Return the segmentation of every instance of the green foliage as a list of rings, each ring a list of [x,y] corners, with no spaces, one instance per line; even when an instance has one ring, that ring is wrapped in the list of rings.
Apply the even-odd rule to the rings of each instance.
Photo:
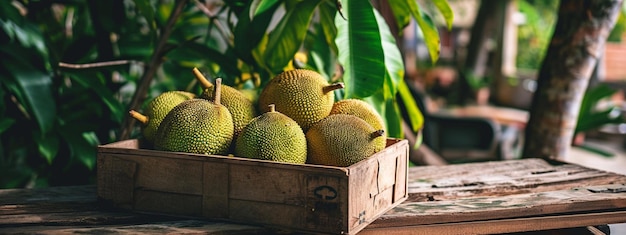
[[[419,130],[423,122],[421,114],[404,82],[404,67],[399,50],[386,22],[369,1],[343,0],[340,5],[335,0],[246,0],[224,1],[222,5],[212,5],[199,1],[166,0],[162,1],[138,0],[89,1],[83,0],[61,1],[15,1],[0,1],[0,77],[0,96],[4,102],[0,103],[0,188],[31,187],[93,183],[97,145],[117,141],[130,104],[142,75],[152,68],[158,68],[148,93],[138,95],[145,98],[144,103],[164,91],[173,90],[200,91],[191,72],[192,67],[197,67],[210,79],[221,77],[224,83],[242,90],[260,91],[269,80],[282,71],[297,66],[316,70],[331,80],[345,82],[346,90],[336,91],[337,97],[361,98],[373,104],[385,117],[390,137],[402,137],[400,108],[396,99],[401,99],[411,118],[409,122],[414,130]],[[439,36],[429,16],[422,12],[415,1],[403,0],[388,2],[402,29],[411,17],[416,18],[425,35],[433,63],[438,58]],[[445,0],[433,0],[449,26],[452,20],[452,13]],[[167,22],[179,1],[184,4],[181,15],[169,26]],[[162,64],[149,64],[157,49],[164,51]],[[164,45],[158,43],[166,28],[173,32]],[[134,127],[131,137],[139,136],[138,127]],[[341,65],[343,73],[337,73],[336,66]]]
[[[626,15],[626,6],[624,6],[620,12],[616,23],[614,27],[609,35],[607,39],[608,42],[622,42],[622,38],[626,29],[626,18],[625,13]]]
[[[517,67],[527,69],[539,69],[551,38],[554,26],[556,22],[558,5],[560,1],[549,1],[527,0],[517,1],[519,11],[524,14],[526,22],[518,27],[518,44]]]
[[[598,128],[606,124],[617,123],[622,123],[623,119],[619,107],[613,104],[606,106],[599,103],[605,101],[617,92],[617,90],[611,88],[607,85],[602,84],[589,88],[585,93],[582,100],[576,127],[575,131],[576,133],[583,132]]]

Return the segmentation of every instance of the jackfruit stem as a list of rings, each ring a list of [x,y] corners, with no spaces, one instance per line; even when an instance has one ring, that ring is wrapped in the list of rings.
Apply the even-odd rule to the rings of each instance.
[[[323,87],[323,93],[325,94],[332,91],[339,89],[343,89],[345,87],[344,84],[345,83],[339,82],[337,83],[331,84],[327,86]]]
[[[269,112],[275,112],[275,104],[270,104],[268,105],[269,109]]]
[[[207,89],[213,87],[213,83],[212,85],[209,80],[196,68],[194,66],[193,70],[193,74],[194,74],[197,81],[201,83],[200,84],[203,88]]]
[[[374,139],[378,137],[384,136],[385,131],[381,129],[382,130],[377,130],[372,133],[370,137],[372,138],[370,139]]]
[[[215,83],[214,99],[214,103],[219,105],[221,101],[221,84],[222,80],[221,78],[217,78],[215,82],[216,84]]]
[[[146,124],[148,121],[149,119],[150,118],[134,110],[130,110],[129,112],[130,116],[143,124]]]

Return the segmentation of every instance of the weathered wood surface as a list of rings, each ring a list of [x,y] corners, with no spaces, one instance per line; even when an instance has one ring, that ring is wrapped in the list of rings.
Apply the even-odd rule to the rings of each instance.
[[[492,234],[553,229],[626,222],[626,192],[623,191],[626,183],[626,176],[586,168],[570,164],[553,165],[537,158],[513,161],[478,163],[432,167],[417,167],[409,169],[409,187],[410,199],[386,213],[358,234]],[[173,233],[232,234],[251,234],[283,233],[287,231],[215,220],[137,213],[111,208],[97,200],[95,186],[74,186],[40,189],[22,189],[0,190],[0,234],[72,234],[76,233],[101,234],[169,234]]]
[[[257,234],[271,231],[270,230],[255,226],[231,223],[220,221],[211,221],[162,215],[135,213],[124,210],[114,209],[97,201],[95,185],[86,186],[57,187],[42,189],[22,189],[0,190],[0,234],[74,234],[78,233],[91,234],[179,234],[183,233],[190,234]]]
[[[626,176],[609,172],[583,167],[579,165],[556,162],[549,163],[541,159],[521,159],[523,160],[501,161],[440,166],[413,167],[409,169],[409,202],[414,202],[463,198],[483,196],[500,196],[562,190],[578,187],[611,184],[621,184],[626,183]]]
[[[417,167],[409,169],[409,199],[382,216],[367,228],[366,234],[380,229],[411,234],[416,227],[422,228],[425,234],[438,229],[453,228],[445,234],[469,234],[463,227],[482,234],[503,233],[556,228],[626,222],[626,190],[626,176],[588,168],[573,164],[555,163],[551,164],[541,159],[525,159],[521,160],[462,164],[457,165]],[[585,214],[592,211],[603,211],[617,214],[598,217],[598,214]],[[554,216],[548,219],[543,216],[568,213],[568,216]],[[613,193],[604,193],[601,189],[615,189]],[[547,220],[553,223],[544,224]]]
[[[626,222],[626,185],[622,184],[590,187],[574,188],[575,189],[525,194],[510,195],[499,197],[484,197],[462,198],[444,201],[418,202],[405,202],[384,215],[368,227],[374,231],[378,228],[401,231],[410,232],[409,228],[416,228],[420,225],[427,227],[442,228],[441,224],[451,223],[461,225],[476,224],[476,221],[482,221],[482,225],[501,226],[493,228],[489,226],[482,228],[485,233],[499,233],[532,230],[531,224],[544,224],[540,226],[534,226],[534,230],[547,228],[545,222],[550,220],[554,229],[565,224],[580,226],[597,225],[604,223],[621,223]],[[479,231],[477,227],[467,227],[475,232]],[[453,234],[468,234],[459,230]],[[515,230],[523,227],[525,230]]]

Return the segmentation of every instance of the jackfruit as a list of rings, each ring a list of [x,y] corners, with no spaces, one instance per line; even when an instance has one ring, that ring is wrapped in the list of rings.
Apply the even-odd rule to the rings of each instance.
[[[316,123],[306,133],[308,156],[308,162],[312,164],[328,165],[333,166],[348,166],[367,158],[385,148],[386,142],[384,135],[384,130],[377,130],[363,120],[353,115],[343,114],[332,114]]]
[[[307,153],[307,145],[305,135],[301,128],[294,120],[283,114],[275,111],[274,105],[270,105],[270,111],[262,114],[251,121],[243,130],[236,140],[234,155],[242,157],[283,162],[302,164],[306,163]]]
[[[129,111],[130,116],[142,123],[141,127],[143,136],[149,143],[153,144],[158,127],[164,118],[172,109],[183,101],[195,98],[195,94],[184,91],[167,91],[162,93],[150,101],[144,110],[144,114],[138,112],[134,110]]]
[[[221,85],[221,104],[225,106],[231,113],[234,125],[234,138],[236,138],[243,129],[253,118],[257,116],[257,111],[255,106],[251,100],[246,97],[243,93],[236,89],[226,85]],[[204,90],[200,97],[209,100],[214,100],[214,85],[207,80],[197,68],[193,68],[193,72],[196,78],[200,83]]]
[[[211,101],[196,98],[185,101],[175,107],[166,115],[158,129],[155,138],[155,149],[160,150],[192,153],[207,154],[215,154],[226,155],[233,138],[234,130],[234,126],[231,114],[226,107],[220,104],[220,95],[221,79],[217,79],[215,87],[216,88],[215,101]]]
[[[382,118],[372,105],[362,100],[356,99],[346,99],[334,103],[333,107],[331,111],[330,115],[335,114],[347,114],[356,116],[364,120],[373,127],[378,130],[385,130],[385,124]]]
[[[267,111],[268,105],[274,104],[277,111],[286,115],[296,121],[305,132],[309,129],[311,125],[329,115],[331,109],[334,102],[334,90],[344,88],[343,83],[329,84],[322,75],[312,70],[299,69],[282,72],[278,75],[269,81],[263,89],[258,99],[259,110]]]

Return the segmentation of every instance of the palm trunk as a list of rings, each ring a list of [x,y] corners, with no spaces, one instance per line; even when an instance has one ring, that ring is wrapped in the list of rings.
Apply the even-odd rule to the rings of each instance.
[[[569,151],[579,112],[581,101],[590,79],[593,69],[601,55],[606,40],[615,23],[621,9],[622,0],[562,0],[559,9],[558,17],[553,36],[538,76],[538,88],[534,95],[530,113],[530,119],[527,125],[523,158],[535,157],[547,159],[565,159]]]

